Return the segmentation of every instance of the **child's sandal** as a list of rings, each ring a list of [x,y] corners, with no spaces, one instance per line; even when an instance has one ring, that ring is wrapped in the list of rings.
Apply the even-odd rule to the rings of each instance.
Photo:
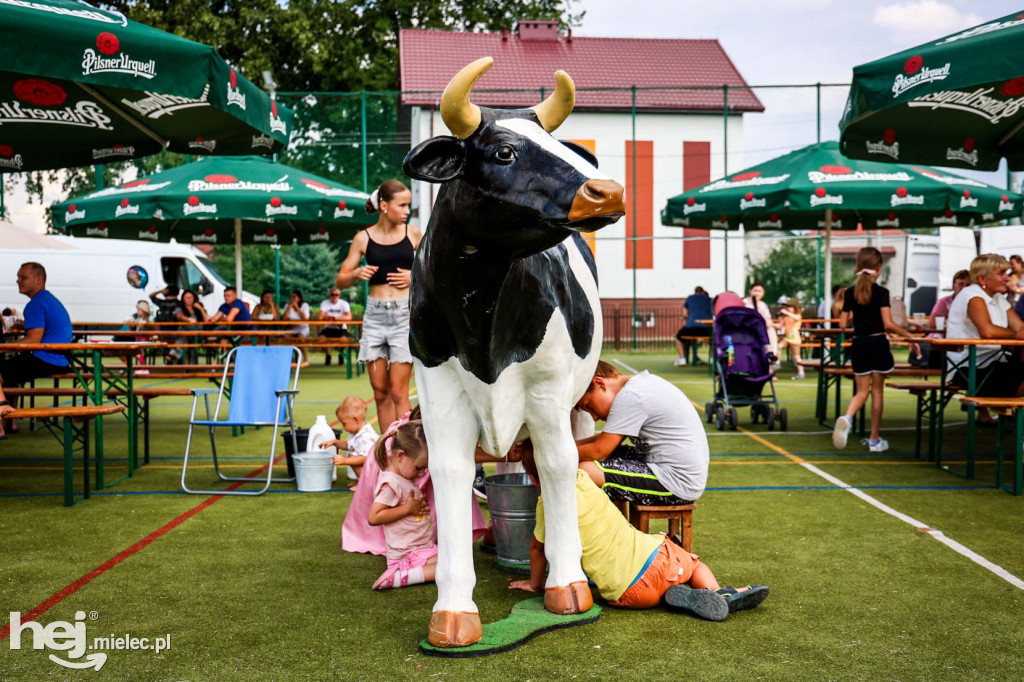
[[[741,591],[732,587],[723,587],[715,591],[719,595],[724,598],[727,604],[729,613],[741,610],[750,609],[757,606],[766,599],[769,594],[769,586],[748,586]]]

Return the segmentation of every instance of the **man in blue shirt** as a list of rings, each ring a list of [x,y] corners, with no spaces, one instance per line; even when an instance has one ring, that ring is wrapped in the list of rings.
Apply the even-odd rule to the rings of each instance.
[[[46,281],[46,270],[40,263],[28,262],[21,266],[17,274],[18,291],[31,299],[24,309],[24,323],[25,333],[22,343],[70,343],[72,339],[72,327],[70,318],[65,308],[53,294],[45,289]],[[20,385],[33,379],[54,375],[68,370],[69,362],[65,355],[43,350],[18,354],[0,361],[0,417],[14,410],[3,395],[3,385]],[[0,420],[0,438],[6,436],[2,420]]]
[[[693,294],[686,298],[684,305],[684,323],[677,333],[675,340],[678,356],[673,365],[678,366],[684,366],[687,362],[691,344],[696,343],[690,337],[710,337],[711,325],[709,321],[713,315],[711,298],[702,287],[697,286]]]
[[[249,310],[242,301],[238,299],[237,290],[235,287],[227,287],[224,291],[224,299],[225,303],[220,306],[217,312],[210,318],[209,323],[214,324],[221,322],[251,322],[252,318]],[[230,328],[238,329],[251,329],[251,325],[232,325]],[[229,328],[225,326],[221,328]]]

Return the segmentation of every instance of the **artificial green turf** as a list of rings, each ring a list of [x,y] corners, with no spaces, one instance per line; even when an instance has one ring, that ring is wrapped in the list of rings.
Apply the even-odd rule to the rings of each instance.
[[[741,432],[720,432],[707,425],[712,457],[708,488],[694,516],[694,549],[725,585],[770,584],[772,596],[756,609],[735,614],[723,623],[705,622],[660,609],[638,612],[606,607],[599,622],[544,635],[513,651],[479,659],[438,659],[419,652],[437,590],[431,585],[375,593],[368,588],[384,568],[383,557],[340,552],[339,530],[351,496],[347,493],[299,494],[283,483],[259,498],[221,498],[78,590],[40,617],[39,622],[72,621],[77,610],[97,613],[87,624],[89,638],[118,633],[141,637],[172,636],[168,651],[111,651],[101,672],[65,670],[34,649],[9,650],[10,639],[0,640],[0,679],[87,676],[111,679],[428,679],[537,680],[578,676],[605,679],[875,679],[1013,679],[1024,662],[1023,592],[917,529],[877,509],[803,467],[801,459],[955,540],[1017,576],[1024,576],[1024,500],[995,489],[991,460],[979,465],[977,480],[967,481],[912,458],[914,399],[889,390],[883,431],[893,450],[870,456],[855,437],[841,454],[832,449],[829,432],[813,420],[814,378],[795,383],[785,374],[776,386],[790,414],[790,433],[769,432],[742,415],[741,427],[800,459],[785,456]],[[59,446],[46,432],[23,433],[0,442],[0,496],[0,532],[0,613],[28,610],[208,498],[178,493],[189,400],[166,397],[153,403],[154,460],[134,477],[70,509],[61,507]],[[298,420],[306,426],[348,394],[371,396],[366,378],[344,380],[344,369],[315,365],[303,372]],[[508,589],[509,575],[494,567],[492,556],[475,549],[476,599],[484,622],[500,621],[523,596]],[[669,354],[613,355],[635,369],[649,369],[676,382],[699,406],[710,397],[711,381],[704,367],[672,368]],[[249,431],[244,436],[217,438],[225,463],[243,474],[258,468],[269,452],[269,430]],[[962,413],[951,405],[943,438],[950,460],[962,460],[965,440]],[[108,457],[124,456],[124,421],[107,419]],[[213,483],[211,469],[198,469],[189,479],[195,486]],[[996,435],[983,431],[978,448],[992,453]],[[194,454],[208,455],[199,439]]]

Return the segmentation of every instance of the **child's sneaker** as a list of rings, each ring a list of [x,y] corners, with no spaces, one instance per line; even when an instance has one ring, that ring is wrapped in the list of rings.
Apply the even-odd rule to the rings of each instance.
[[[833,445],[838,449],[843,449],[846,447],[849,433],[852,427],[851,420],[844,415],[837,418],[834,428],[832,438]]]
[[[886,439],[881,438],[875,443],[868,442],[870,452],[884,452],[889,449],[889,445]]]
[[[677,367],[687,366],[687,361],[684,356],[680,356],[674,361],[673,366]]]
[[[729,614],[729,607],[725,597],[709,589],[694,589],[684,584],[670,586],[665,594],[665,603],[670,609],[677,610],[702,619],[719,622],[725,620]]]
[[[792,380],[803,380],[806,378],[805,374],[801,373],[802,374],[798,374],[791,377]]]
[[[729,613],[741,610],[750,609],[756,607],[766,599],[769,594],[769,586],[749,586],[741,590],[731,587],[723,587],[715,591],[718,594],[724,598],[727,604]]]

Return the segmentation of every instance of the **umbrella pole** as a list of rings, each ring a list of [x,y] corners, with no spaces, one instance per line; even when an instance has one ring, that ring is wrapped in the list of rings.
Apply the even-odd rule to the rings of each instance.
[[[240,218],[235,218],[235,267],[236,271],[235,276],[235,284],[239,297],[241,297],[242,291],[242,226],[242,222]]]
[[[831,301],[832,277],[832,261],[831,242],[832,220],[832,209],[826,209],[825,214],[825,254],[824,287],[823,296],[827,301]],[[831,318],[831,303],[826,306],[826,319]],[[830,328],[831,324],[826,322],[825,327]]]

